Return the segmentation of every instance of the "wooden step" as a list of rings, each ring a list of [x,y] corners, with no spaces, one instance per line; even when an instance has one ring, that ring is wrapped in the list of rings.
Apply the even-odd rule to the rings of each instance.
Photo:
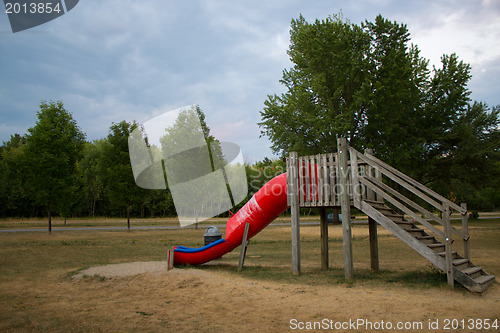
[[[461,269],[461,271],[469,276],[474,279],[482,275],[482,268],[477,266],[472,266]]]
[[[453,250],[452,251],[452,259],[463,259],[462,257],[458,255],[457,251]],[[444,258],[446,257],[446,253],[445,251],[437,253],[442,257]]]
[[[382,212],[388,212],[394,214],[395,214],[391,208],[384,205],[375,205],[377,204],[373,205],[376,209]]]
[[[394,221],[396,224],[405,230],[409,230],[410,229],[415,228],[415,227],[414,223],[406,221]]]
[[[493,283],[495,276],[491,275],[481,275],[481,276],[474,278],[474,281],[479,284],[484,286],[490,282]]]
[[[383,201],[377,201],[365,199],[366,200],[362,200],[369,204],[373,206],[375,208],[383,207],[387,207],[388,208]]]
[[[383,215],[384,215],[393,221],[403,221],[403,215],[394,213],[383,213]]]
[[[424,230],[417,228],[413,227],[409,229],[404,229],[408,232],[413,236],[417,238],[420,236],[424,236],[427,235]]]
[[[427,244],[428,247],[432,249],[435,253],[440,253],[444,251],[445,249],[445,245],[441,243],[435,243],[431,244]]]
[[[421,242],[427,245],[428,244],[433,244],[437,242],[435,238],[433,236],[427,235],[423,235],[425,236],[422,236],[414,237]]]
[[[453,259],[453,264],[456,268],[461,270],[469,266],[469,260],[467,259],[455,259],[454,261]]]

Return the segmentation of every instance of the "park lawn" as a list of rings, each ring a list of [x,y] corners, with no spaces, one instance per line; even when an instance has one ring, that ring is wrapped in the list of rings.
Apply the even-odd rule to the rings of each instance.
[[[168,273],[109,279],[100,277],[75,280],[71,277],[87,267],[129,262],[166,260],[166,251],[176,244],[194,247],[202,246],[204,229],[125,231],[77,231],[0,233],[0,331],[187,331],[234,331],[238,329],[273,331],[286,331],[289,327],[289,320],[297,314],[308,320],[326,317],[346,320],[361,315],[374,319],[422,321],[447,317],[460,318],[478,317],[497,319],[500,313],[500,288],[497,281],[484,295],[474,294],[457,285],[455,290],[449,290],[445,276],[406,245],[379,227],[380,274],[371,273],[367,225],[353,225],[354,281],[346,281],[343,277],[341,226],[329,225],[330,253],[330,270],[320,270],[319,225],[301,227],[302,273],[299,277],[291,274],[291,255],[290,226],[270,226],[253,238],[248,249],[244,270],[237,272],[239,248],[212,263],[196,268],[181,268]],[[472,261],[491,273],[500,276],[500,219],[470,221]],[[456,247],[460,253],[461,245],[459,241]],[[397,310],[386,310],[395,305]]]

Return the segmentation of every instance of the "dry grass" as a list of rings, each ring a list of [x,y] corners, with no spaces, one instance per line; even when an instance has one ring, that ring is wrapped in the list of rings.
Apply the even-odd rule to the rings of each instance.
[[[484,295],[472,294],[459,287],[453,291],[448,289],[445,276],[432,268],[428,262],[386,231],[379,229],[380,263],[382,273],[374,274],[369,271],[368,231],[366,226],[357,225],[352,229],[356,280],[352,282],[343,280],[341,227],[329,226],[331,270],[320,271],[319,226],[305,226],[301,227],[303,275],[291,275],[290,227],[284,226],[270,226],[254,238],[248,250],[244,271],[237,273],[239,248],[214,262],[196,269],[184,268],[165,273],[156,273],[120,278],[89,277],[79,280],[71,279],[77,272],[88,267],[125,262],[165,260],[166,252],[172,245],[201,246],[203,241],[204,228],[183,230],[55,232],[51,235],[44,233],[0,233],[0,331],[71,331],[75,332],[142,331],[216,332],[253,331],[287,331],[292,318],[304,321],[318,321],[326,318],[337,321],[361,318],[377,321],[409,321],[422,322],[425,329],[429,320],[481,318],[500,319],[500,288],[497,281]],[[471,222],[472,260],[493,274],[500,275],[500,220]]]

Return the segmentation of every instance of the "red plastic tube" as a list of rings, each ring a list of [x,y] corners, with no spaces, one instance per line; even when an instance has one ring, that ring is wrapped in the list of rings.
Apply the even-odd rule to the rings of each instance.
[[[228,220],[226,230],[225,241],[221,242],[214,246],[210,246],[197,249],[188,249],[180,246],[174,248],[174,264],[182,264],[199,265],[221,257],[235,248],[241,245],[246,222],[250,224],[248,232],[248,240],[254,236],[267,226],[287,209],[287,189],[286,172],[273,178],[267,183],[256,193],[252,197],[241,209]]]

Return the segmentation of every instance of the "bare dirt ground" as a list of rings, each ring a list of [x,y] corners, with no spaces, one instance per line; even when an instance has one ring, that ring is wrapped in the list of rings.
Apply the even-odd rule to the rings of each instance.
[[[290,331],[375,332],[500,332],[500,304],[498,222],[473,222],[471,227],[472,259],[490,273],[497,275],[497,282],[481,295],[468,292],[458,285],[454,291],[449,289],[442,274],[436,273],[427,261],[385,230],[379,227],[380,274],[371,275],[367,226],[357,225],[352,229],[355,264],[355,280],[350,282],[343,280],[341,225],[329,225],[331,270],[320,271],[319,227],[315,226],[301,226],[302,275],[298,277],[291,275],[290,230],[288,226],[271,226],[252,239],[243,272],[237,272],[239,248],[220,259],[196,268],[176,268],[168,272],[164,261],[167,249],[176,244],[196,246],[202,243],[204,230],[124,231],[63,232],[50,234],[38,233],[0,233],[0,332],[286,332]],[[435,279],[439,281],[426,282],[426,278]],[[491,328],[484,329],[487,320]]]
[[[124,327],[137,326],[138,330],[143,326],[149,331],[188,332],[233,332],[237,331],[278,332],[311,328],[309,332],[321,329],[340,332],[380,331],[433,332],[466,332],[487,331],[498,332],[498,329],[455,329],[446,330],[446,323],[452,328],[452,319],[467,325],[470,319],[480,319],[499,320],[500,310],[500,289],[497,282],[483,295],[449,290],[445,287],[426,290],[414,290],[396,285],[391,288],[369,285],[357,285],[353,288],[347,285],[316,286],[251,280],[223,272],[214,272],[197,269],[175,269],[167,271],[165,262],[137,262],[90,268],[79,272],[66,287],[86,296],[73,303],[65,305],[78,309],[87,309],[87,320],[95,316],[100,325],[95,329],[101,331],[116,330],[117,318]],[[107,313],[114,313],[115,318],[105,319]]]

